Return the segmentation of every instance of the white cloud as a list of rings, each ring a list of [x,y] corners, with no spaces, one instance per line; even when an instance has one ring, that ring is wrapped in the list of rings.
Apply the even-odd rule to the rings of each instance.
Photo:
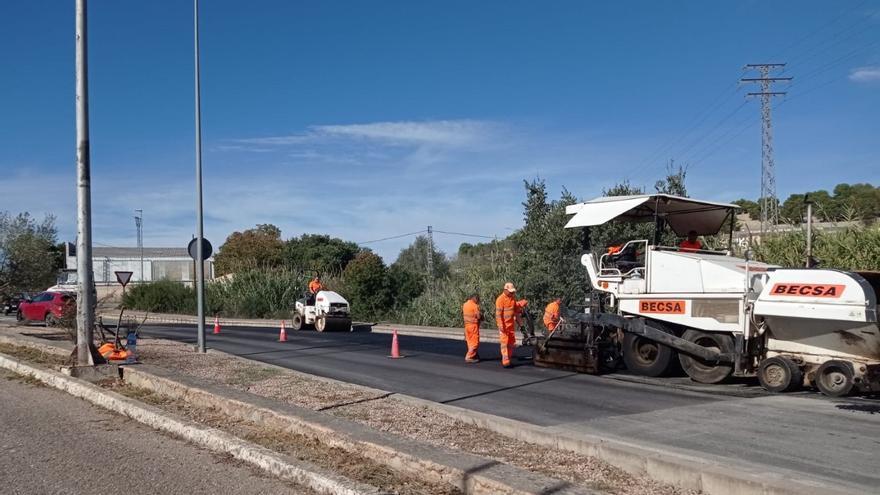
[[[464,119],[459,120],[377,122],[362,124],[318,125],[310,126],[305,132],[283,136],[260,137],[234,140],[235,142],[254,145],[269,145],[280,146],[328,142],[341,140],[371,142],[383,145],[448,148],[465,148],[489,141],[494,136],[499,134],[501,126],[494,122]]]
[[[365,124],[331,125],[315,126],[311,129],[320,134],[383,142],[384,143],[410,145],[428,145],[442,147],[461,147],[485,141],[497,131],[497,125],[489,122],[470,120],[442,120],[418,122],[413,121],[395,122],[380,122]]]
[[[854,82],[861,83],[869,83],[880,82],[880,66],[865,66],[863,67],[855,68],[850,71],[849,79]]]

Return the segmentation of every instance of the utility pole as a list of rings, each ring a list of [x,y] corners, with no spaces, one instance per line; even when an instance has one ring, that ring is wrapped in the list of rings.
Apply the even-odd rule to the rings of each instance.
[[[812,268],[814,264],[812,256],[812,209],[813,201],[809,198],[809,194],[805,194],[804,201],[806,205],[806,259],[805,264],[806,268]]]
[[[766,63],[764,64],[749,64],[745,65],[745,70],[757,70],[760,76],[756,78],[742,78],[740,82],[760,83],[760,92],[748,92],[746,97],[761,96],[762,134],[762,161],[760,205],[761,209],[761,232],[762,238],[768,228],[775,233],[778,222],[778,199],[776,194],[775,167],[773,157],[771,111],[771,98],[777,96],[785,96],[786,92],[771,91],[771,84],[775,82],[786,82],[791,81],[793,77],[770,77],[771,70],[777,70],[785,68],[785,63]]]
[[[91,351],[92,338],[95,316],[94,278],[92,260],[90,173],[89,119],[88,114],[87,0],[76,0],[75,13],[75,66],[77,166],[77,275],[78,287],[76,356],[78,365],[83,366],[94,364]]]
[[[140,281],[145,283],[144,268],[144,259],[143,236],[143,209],[135,209],[135,219],[137,234],[137,246],[140,252]]]
[[[195,111],[196,183],[197,209],[196,283],[197,303],[197,352],[206,353],[205,340],[204,276],[204,232],[203,209],[202,176],[201,116],[200,111],[200,70],[199,47],[199,19],[198,10],[199,4],[198,0],[193,0],[194,12],[194,55]]]
[[[427,228],[427,261],[428,281],[429,289],[433,284],[434,275],[433,264],[433,256],[434,250],[433,237],[433,233],[432,226],[428,225]]]

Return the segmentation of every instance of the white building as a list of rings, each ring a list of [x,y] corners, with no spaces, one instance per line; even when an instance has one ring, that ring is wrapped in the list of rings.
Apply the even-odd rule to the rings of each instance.
[[[195,279],[195,263],[185,248],[115,247],[93,246],[92,255],[94,277],[96,285],[117,283],[115,271],[132,271],[131,282],[135,283],[161,280],[165,279],[192,284]],[[65,243],[65,265],[68,270],[76,271],[76,246],[72,243]],[[205,260],[205,279],[214,279],[213,257]]]

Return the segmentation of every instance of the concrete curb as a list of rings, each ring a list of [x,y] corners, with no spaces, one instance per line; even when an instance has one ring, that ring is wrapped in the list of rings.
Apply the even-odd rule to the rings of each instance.
[[[33,367],[4,354],[0,354],[0,367],[22,375],[32,377],[50,386],[109,410],[129,417],[146,425],[184,439],[203,448],[229,454],[238,459],[253,465],[273,475],[307,487],[321,493],[353,495],[382,493],[377,488],[354,481],[305,462],[294,459],[240,439],[220,430],[203,426],[191,421],[183,419],[159,409],[89,383],[49,370]]]
[[[128,383],[205,407],[215,408],[230,416],[253,421],[316,439],[324,444],[362,455],[384,464],[395,470],[435,482],[449,484],[467,493],[480,494],[594,494],[598,492],[571,486],[565,482],[482,457],[428,444],[393,434],[378,431],[356,422],[219,385],[210,384],[194,378],[176,376],[164,369],[148,365],[124,367],[123,376]]]

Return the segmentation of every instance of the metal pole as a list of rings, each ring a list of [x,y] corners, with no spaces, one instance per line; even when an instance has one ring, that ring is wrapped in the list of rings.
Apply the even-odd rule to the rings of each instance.
[[[807,201],[807,211],[806,234],[806,268],[811,268],[811,252],[812,230],[812,201]]]
[[[197,204],[197,239],[196,280],[197,306],[197,350],[202,353],[206,352],[205,341],[204,277],[204,261],[203,244],[204,240],[203,221],[202,163],[201,136],[200,93],[199,30],[198,0],[194,0],[194,56],[195,78],[195,133],[196,155],[196,182]]]
[[[76,97],[77,216],[77,286],[78,293],[77,316],[77,343],[76,348],[77,364],[82,366],[94,364],[90,349],[94,324],[95,298],[92,291],[94,280],[92,261],[92,241],[90,191],[90,162],[88,104],[87,21],[87,0],[76,0],[75,27],[75,45],[76,61],[75,65]]]
[[[144,265],[143,235],[143,209],[135,209],[136,214],[135,218],[137,231],[137,247],[139,248],[140,256],[140,281],[141,283],[145,282]]]

